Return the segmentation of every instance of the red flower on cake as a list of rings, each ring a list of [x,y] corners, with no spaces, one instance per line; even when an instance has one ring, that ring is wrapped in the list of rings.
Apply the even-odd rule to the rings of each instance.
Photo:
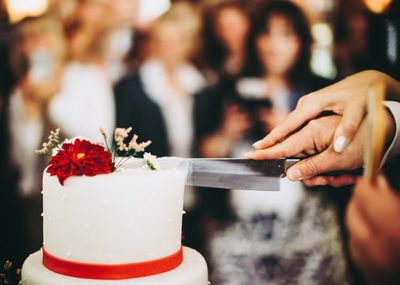
[[[112,159],[110,153],[102,146],[91,142],[87,140],[75,139],[74,142],[62,144],[61,148],[56,155],[52,157],[46,172],[53,176],[57,176],[61,184],[64,185],[64,181],[69,177],[75,175],[80,176],[84,175],[89,176],[94,176],[100,174],[104,174],[111,173],[113,169]]]

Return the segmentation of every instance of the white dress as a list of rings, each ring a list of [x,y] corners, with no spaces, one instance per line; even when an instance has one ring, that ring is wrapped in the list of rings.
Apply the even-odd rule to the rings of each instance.
[[[104,69],[99,66],[92,64],[83,64],[74,62],[68,65],[64,72],[61,91],[55,96],[49,105],[48,111],[50,119],[54,125],[60,128],[63,136],[68,137],[82,136],[97,142],[103,140],[98,128],[102,128],[111,134],[115,126],[115,106],[113,90],[111,80]]]

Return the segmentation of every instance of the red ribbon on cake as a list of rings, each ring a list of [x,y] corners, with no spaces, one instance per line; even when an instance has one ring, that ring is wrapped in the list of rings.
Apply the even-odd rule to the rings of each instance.
[[[172,270],[180,265],[183,260],[183,251],[182,246],[175,254],[158,259],[141,262],[111,265],[99,264],[83,263],[65,260],[54,256],[47,252],[43,246],[42,250],[43,254],[43,265],[48,269],[56,273],[72,277],[92,279],[109,280],[117,280],[141,277],[158,274]]]

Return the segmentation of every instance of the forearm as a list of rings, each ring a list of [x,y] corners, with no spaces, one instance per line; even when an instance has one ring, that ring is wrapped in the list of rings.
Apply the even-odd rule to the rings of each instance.
[[[383,82],[385,86],[386,90],[386,100],[391,101],[395,101],[400,102],[400,82],[396,81],[395,79],[384,73],[379,71],[373,70],[367,70],[355,75],[361,76],[358,78],[361,79],[360,83],[371,85],[375,84],[379,82]]]
[[[384,74],[386,86],[387,88],[386,100],[397,101],[395,102],[400,102],[400,82],[397,81],[391,77],[385,74]]]

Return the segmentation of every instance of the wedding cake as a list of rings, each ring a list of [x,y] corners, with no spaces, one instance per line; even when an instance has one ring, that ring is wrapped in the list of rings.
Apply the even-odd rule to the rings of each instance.
[[[57,178],[53,172],[55,163],[47,168],[43,176],[43,215],[44,237],[42,249],[28,257],[22,268],[22,285],[85,285],[89,284],[148,285],[208,285],[207,268],[205,260],[196,250],[181,246],[181,235],[185,174],[175,169],[160,169],[153,171],[145,168],[146,165],[155,166],[148,161],[140,166],[125,166],[106,174],[91,173],[83,175],[74,175],[60,180],[60,167],[64,167],[65,162],[57,164]],[[74,153],[70,156],[77,165],[83,165],[82,159],[91,155],[97,159],[101,156],[87,150]],[[86,165],[92,165],[92,161],[86,161]]]

